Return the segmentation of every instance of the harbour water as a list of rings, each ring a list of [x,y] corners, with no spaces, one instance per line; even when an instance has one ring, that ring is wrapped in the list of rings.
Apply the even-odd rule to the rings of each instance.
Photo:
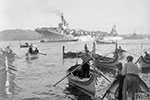
[[[18,71],[13,71],[13,73],[10,78],[11,80],[11,84],[10,82],[11,87],[10,92],[11,92],[6,99],[2,99],[5,100],[92,100],[92,98],[86,94],[80,91],[73,87],[70,87],[68,84],[67,78],[65,79],[54,87],[52,86],[66,75],[66,70],[77,62],[80,63],[82,59],[67,59],[63,60],[62,57],[62,46],[66,46],[65,51],[72,51],[77,52],[83,50],[84,48],[85,43],[87,43],[89,50],[92,50],[92,41],[86,42],[71,42],[67,43],[63,42],[54,43],[41,43],[38,41],[22,41],[22,43],[25,42],[36,44],[39,49],[40,53],[44,53],[48,55],[39,55],[37,59],[31,60],[26,60],[25,57],[26,59],[25,53],[27,52],[27,48],[20,48],[19,43],[19,41],[0,41],[0,48],[3,48],[9,45],[12,49],[20,58],[16,58],[12,64],[16,67]],[[131,55],[134,57],[134,61],[136,61],[140,55],[144,55],[144,51],[148,51],[150,54],[150,40],[122,40],[118,42],[118,45],[121,45],[122,49],[128,51],[127,55]],[[111,44],[105,44],[107,45],[102,44],[104,45],[96,45],[96,53],[98,53],[104,55],[115,50],[115,45]],[[101,97],[102,97],[105,92],[107,89],[109,84],[104,78],[100,78],[99,81],[99,85],[100,84],[97,91],[97,95]],[[150,78],[149,74],[145,75],[146,74],[139,74],[149,87],[150,85]],[[113,79],[110,74],[105,74],[110,80],[114,80]],[[126,60],[122,60],[123,64]]]

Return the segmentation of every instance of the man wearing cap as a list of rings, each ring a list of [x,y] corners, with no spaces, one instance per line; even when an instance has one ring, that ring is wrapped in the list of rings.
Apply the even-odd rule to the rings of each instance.
[[[133,57],[131,56],[129,56],[126,58],[127,62],[126,64],[125,62],[123,69],[122,70],[122,74],[126,76],[125,77],[123,84],[123,88],[122,92],[123,100],[127,100],[127,95],[126,95],[128,91],[128,95],[133,99],[131,100],[134,100],[134,93],[138,91],[139,83],[139,75],[138,77],[139,74],[137,65],[132,62],[133,61]]]

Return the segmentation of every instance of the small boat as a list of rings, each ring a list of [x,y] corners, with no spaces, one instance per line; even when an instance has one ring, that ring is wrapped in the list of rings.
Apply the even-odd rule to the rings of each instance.
[[[65,53],[65,46],[63,46],[63,59],[68,58],[74,58],[79,57],[80,54],[82,54],[82,52],[69,52]]]
[[[118,55],[118,59],[121,60],[125,57],[125,53],[126,51],[121,48],[121,47],[120,45],[118,49],[117,47],[114,53],[114,56]]]
[[[117,51],[119,51],[117,46],[117,42],[116,44],[116,48],[114,53],[113,51],[114,55],[114,57],[113,58],[109,57],[102,56],[96,57],[95,62],[95,66],[100,70],[104,72],[110,72],[114,74],[116,73],[116,69],[119,68],[115,65],[119,63],[119,52]]]
[[[78,77],[79,76],[75,74],[75,70],[73,73],[70,73],[72,74],[68,76],[68,80],[69,84],[73,86],[82,91],[91,96],[95,96],[96,92],[95,81],[96,83],[96,76],[92,73],[94,72],[90,71],[90,77],[88,78],[82,78],[82,79]],[[78,68],[82,66],[79,64],[75,64],[77,65],[72,66],[66,71],[67,75],[74,70],[78,67]]]
[[[116,43],[112,40],[107,41],[105,40],[96,40],[98,39],[95,40],[97,44],[114,44]]]
[[[38,53],[32,53],[32,54],[28,52],[27,54],[26,52],[26,59],[33,59],[31,60],[36,59],[38,58]]]
[[[26,54],[26,59],[32,59],[30,60],[37,59],[38,58],[39,50],[37,48],[33,51],[32,49],[32,53],[29,49],[28,52]]]
[[[95,60],[95,66],[100,70],[104,72],[110,72],[114,74],[116,73],[116,69],[119,68],[115,65],[119,63],[118,59],[118,55],[117,57],[114,58],[116,59],[108,58],[103,58],[102,60],[96,59]]]
[[[7,57],[10,62],[13,61],[14,61],[16,54],[12,51],[13,50],[8,47],[7,46],[5,50],[2,50],[1,48],[1,50],[6,57],[7,55]]]
[[[115,99],[119,100],[117,99],[119,92],[119,80],[115,79],[110,86],[107,91],[107,94],[108,100],[117,100]],[[149,93],[150,93],[149,89],[145,82],[139,77],[140,81],[139,82],[139,92],[136,94]],[[134,95],[137,96],[134,98],[138,98],[134,100],[149,100],[147,99],[138,99],[139,96]]]
[[[29,44],[27,43],[23,44],[20,44],[20,48],[25,48],[29,47]]]
[[[142,73],[149,73],[150,71],[150,59],[146,59],[142,56],[140,56],[138,63]]]

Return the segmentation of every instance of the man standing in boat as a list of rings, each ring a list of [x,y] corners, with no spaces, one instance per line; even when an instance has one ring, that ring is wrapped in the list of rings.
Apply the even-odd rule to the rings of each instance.
[[[147,53],[147,51],[144,52],[145,54],[144,58],[147,60],[150,60],[150,54]]]
[[[132,62],[133,61],[133,57],[132,56],[128,56],[126,60],[127,60],[127,63],[125,63],[123,69],[122,70],[122,74],[126,76],[125,77],[123,84],[123,88],[122,93],[123,99],[121,100],[127,100],[127,91],[128,93],[128,97],[129,95],[132,99],[133,100],[134,100],[134,96],[135,92],[139,91],[138,90],[139,84],[139,75],[138,77],[139,74],[137,65]]]
[[[87,47],[87,44],[85,44],[84,49],[85,49],[85,53],[81,55],[80,55],[83,62],[81,63],[83,63],[82,68],[82,78],[89,78],[90,77],[89,74],[90,70],[89,61],[93,59],[92,58],[89,53],[89,51]]]

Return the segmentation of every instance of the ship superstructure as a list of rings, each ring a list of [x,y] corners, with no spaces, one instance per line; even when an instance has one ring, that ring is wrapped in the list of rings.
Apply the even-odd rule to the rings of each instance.
[[[58,22],[58,27],[47,27],[37,28],[34,30],[42,35],[42,41],[48,41],[46,42],[50,41],[55,42],[56,41],[58,42],[61,41],[59,42],[64,41],[71,41],[71,40],[75,41],[74,37],[70,34],[71,30],[69,29],[69,25],[67,21],[65,19],[63,15],[63,13],[61,13],[60,18],[61,18],[61,22],[59,24]]]

